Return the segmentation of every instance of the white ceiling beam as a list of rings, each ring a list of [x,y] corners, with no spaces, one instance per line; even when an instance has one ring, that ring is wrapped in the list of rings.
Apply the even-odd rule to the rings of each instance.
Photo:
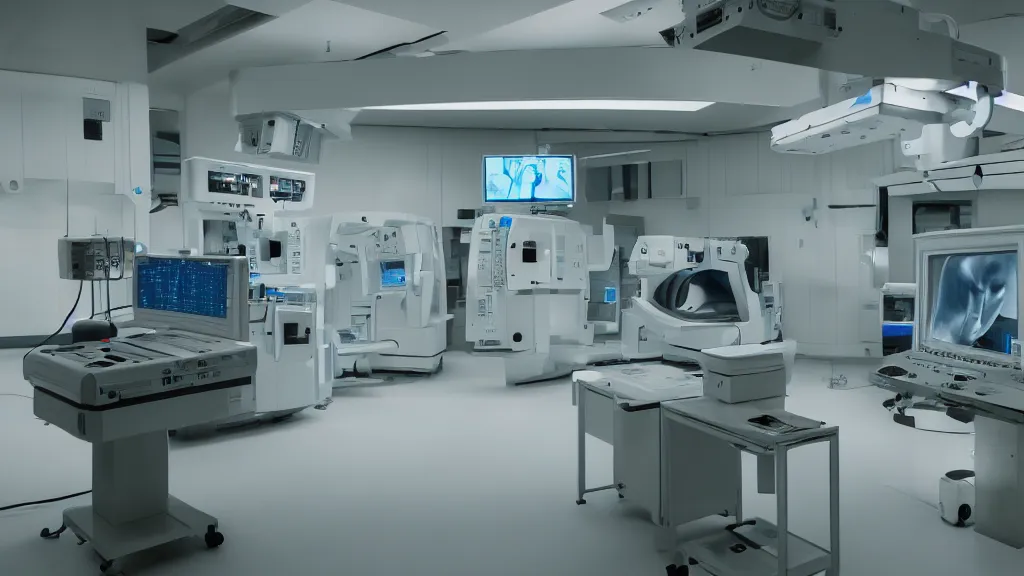
[[[696,139],[697,135],[658,133],[636,131],[580,130],[545,130],[535,132],[538,145],[548,144],[587,143],[611,143],[628,144],[658,142],[676,142]]]
[[[457,54],[419,58],[402,58],[247,68],[231,73],[232,101],[235,115],[277,111],[299,111],[391,105],[463,102],[566,99],[685,100],[773,106],[792,106],[820,96],[819,72],[812,69],[717,53],[661,48],[601,48],[562,50],[539,50]]]

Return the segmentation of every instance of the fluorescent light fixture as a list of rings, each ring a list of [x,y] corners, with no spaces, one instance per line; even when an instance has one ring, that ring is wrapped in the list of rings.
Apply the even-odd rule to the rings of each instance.
[[[640,150],[634,150],[610,153],[599,154],[581,157],[580,160],[586,160],[607,158],[648,153],[652,151],[649,149],[642,149]]]
[[[1018,111],[1024,112],[1024,96],[1009,92],[1004,90],[1001,95],[994,99],[995,104],[1001,106]],[[946,92],[950,94],[974,100],[976,92],[976,82],[973,81],[968,84],[962,85]]]
[[[606,111],[651,111],[674,112],[693,112],[711,106],[714,102],[649,100],[609,100],[596,99],[592,100],[541,100],[519,101],[471,102],[376,106],[363,107],[362,110],[429,111],[540,111],[547,110],[556,111],[579,110]]]

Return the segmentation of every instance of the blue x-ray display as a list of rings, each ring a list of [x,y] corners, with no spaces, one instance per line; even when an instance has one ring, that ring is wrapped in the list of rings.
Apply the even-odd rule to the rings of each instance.
[[[1011,354],[1011,340],[1018,338],[1018,256],[1016,252],[990,252],[986,253],[942,255],[930,256],[928,263],[928,279],[931,293],[930,338],[951,344]]]
[[[484,156],[483,169],[484,202],[573,202],[575,198],[575,169],[573,156],[539,155],[535,156]]]
[[[392,260],[390,261],[384,261],[380,262],[381,278],[381,288],[387,288],[406,287],[406,275],[405,262],[402,260]]]
[[[136,264],[136,307],[144,309],[226,319],[228,310],[228,264],[169,258],[149,258]]]

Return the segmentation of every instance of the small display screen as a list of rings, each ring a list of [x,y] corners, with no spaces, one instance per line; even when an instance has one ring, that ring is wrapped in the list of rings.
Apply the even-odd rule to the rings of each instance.
[[[610,304],[611,303],[615,303],[617,299],[617,291],[615,287],[605,287],[604,292],[604,303]]]
[[[171,258],[147,258],[136,263],[136,306],[141,309],[194,315],[216,318],[226,318],[228,313],[228,264]]]
[[[533,156],[485,156],[483,162],[484,202],[505,202],[566,203],[575,201],[575,158],[571,156],[537,155]]]
[[[934,255],[927,260],[930,305],[929,328],[930,339],[954,345],[980,349],[1003,354],[1011,354],[1011,341],[1018,338],[1018,254],[1013,251]]]
[[[381,284],[382,288],[406,287],[406,277],[405,262],[402,260],[391,260],[380,262],[381,276]]]
[[[219,193],[233,194],[258,198],[263,197],[262,184],[262,176],[251,174],[241,174],[209,171],[208,174],[208,192]]]
[[[270,191],[270,198],[274,201],[287,201],[298,202],[303,199],[306,185],[305,180],[282,178],[275,176],[271,176],[269,189]]]

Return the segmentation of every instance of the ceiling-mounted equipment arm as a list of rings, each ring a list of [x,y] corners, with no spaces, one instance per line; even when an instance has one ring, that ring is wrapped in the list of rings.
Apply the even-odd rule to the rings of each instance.
[[[941,33],[932,31],[935,18],[912,7],[888,1],[814,0],[682,0],[684,19],[666,38],[675,46],[725,53],[874,78],[925,78],[950,82],[947,90],[974,80],[991,93],[998,96],[1005,87],[1005,61],[998,54],[958,40],[945,29]]]

